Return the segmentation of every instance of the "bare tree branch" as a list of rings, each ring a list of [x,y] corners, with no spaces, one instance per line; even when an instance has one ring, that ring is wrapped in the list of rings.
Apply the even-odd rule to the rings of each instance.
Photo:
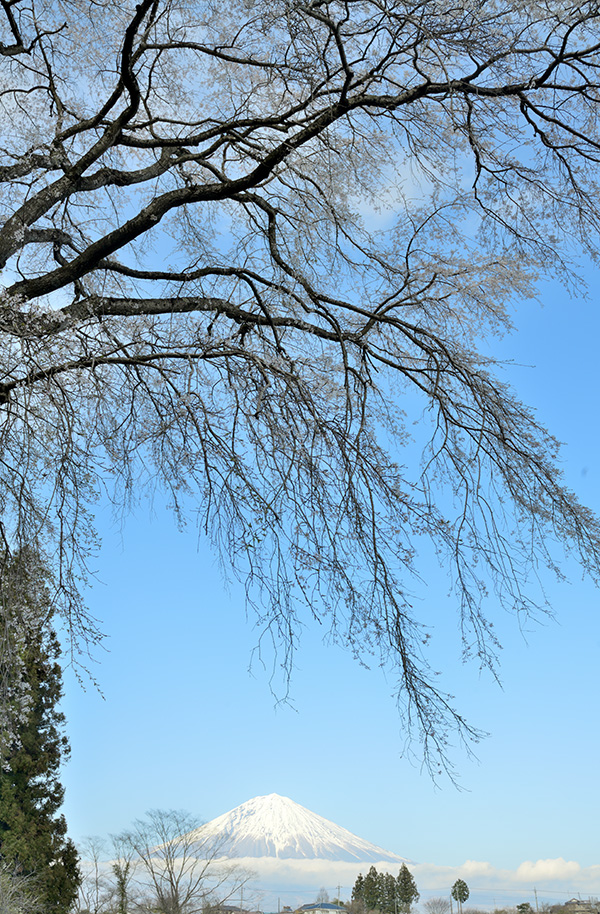
[[[414,613],[412,595],[419,579],[418,543],[427,537],[452,575],[466,654],[495,672],[498,646],[486,606],[524,613],[548,610],[533,584],[542,563],[560,574],[561,550],[574,549],[587,572],[598,576],[600,545],[599,521],[565,488],[557,463],[558,445],[477,350],[482,339],[510,328],[509,309],[536,292],[539,271],[577,283],[573,244],[596,258],[600,223],[598,170],[599,16],[594,2],[570,7],[552,0],[497,4],[331,0],[292,3],[234,0],[229,6],[102,0],[102,27],[89,0],[39,6],[35,0],[3,1],[0,41],[2,146],[0,256],[4,282],[0,303],[0,543],[9,552],[26,543],[54,570],[57,601],[76,641],[98,638],[78,587],[96,546],[91,507],[113,478],[115,506],[143,496],[148,479],[169,491],[177,511],[194,503],[207,533],[245,585],[265,643],[276,642],[289,671],[304,618],[316,618],[361,661],[388,662],[397,673],[400,706],[430,758],[447,755],[452,733],[478,738],[437,682],[427,660],[428,619]],[[408,430],[416,417],[422,460],[416,461]],[[9,672],[14,632],[1,643]]]

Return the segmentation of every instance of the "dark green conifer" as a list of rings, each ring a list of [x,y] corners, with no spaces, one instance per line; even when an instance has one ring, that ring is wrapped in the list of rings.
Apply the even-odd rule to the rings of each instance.
[[[397,901],[397,885],[396,880],[391,873],[384,873],[384,884],[382,896],[382,910],[387,914],[398,914],[399,909]]]
[[[352,896],[351,894],[352,901],[363,902],[364,900],[363,896],[364,890],[364,879],[361,873],[359,873],[352,890]]]
[[[27,690],[29,702],[26,711],[13,725],[14,736],[5,751],[0,776],[0,858],[17,874],[33,877],[32,882],[45,914],[66,914],[74,902],[79,884],[78,857],[74,844],[66,837],[66,821],[59,811],[63,801],[64,790],[59,780],[59,766],[69,753],[68,740],[63,733],[64,715],[57,709],[62,693],[62,670],[59,662],[60,646],[51,622],[53,610],[42,570],[36,556],[22,549],[18,555],[3,563],[0,596],[0,614],[5,625],[13,613],[28,614],[28,641],[18,647],[20,654],[15,675],[21,681],[12,683],[15,691]]]
[[[396,882],[396,895],[398,902],[398,911],[409,912],[413,903],[419,900],[420,895],[417,889],[416,882],[405,863],[403,864],[399,872]]]
[[[467,883],[461,879],[457,879],[453,885],[451,891],[452,898],[457,902],[459,910],[462,914],[462,907],[464,902],[468,900],[470,892]]]
[[[387,914],[386,883],[386,873],[382,872],[378,873],[377,884],[377,907],[381,914]]]
[[[371,866],[367,875],[364,879],[363,886],[363,901],[367,910],[371,911],[379,909],[380,895],[380,884],[379,875],[375,867]]]

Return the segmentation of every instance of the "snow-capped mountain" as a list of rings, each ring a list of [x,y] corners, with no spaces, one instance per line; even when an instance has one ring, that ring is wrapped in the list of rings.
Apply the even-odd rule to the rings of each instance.
[[[409,861],[358,837],[342,827],[312,812],[288,798],[273,794],[265,796],[257,797],[212,820],[200,829],[198,837],[203,840],[212,835],[226,837],[223,853],[229,858],[246,858],[258,859],[342,861],[355,863],[386,862],[397,864]]]

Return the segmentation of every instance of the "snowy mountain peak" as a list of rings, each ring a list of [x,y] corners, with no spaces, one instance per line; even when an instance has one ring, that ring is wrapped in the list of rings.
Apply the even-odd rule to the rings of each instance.
[[[203,839],[213,834],[227,836],[227,857],[330,860],[366,863],[380,861],[401,864],[405,859],[358,837],[347,830],[307,809],[288,798],[273,794],[257,797],[212,820],[200,829]]]

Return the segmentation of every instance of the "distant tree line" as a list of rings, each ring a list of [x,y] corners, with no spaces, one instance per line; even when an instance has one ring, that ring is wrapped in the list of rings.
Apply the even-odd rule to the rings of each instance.
[[[403,864],[397,877],[389,873],[379,873],[373,865],[365,877],[359,874],[352,890],[352,901],[368,911],[378,911],[382,914],[398,914],[402,912],[408,914],[413,903],[420,898],[414,878],[407,866]]]

